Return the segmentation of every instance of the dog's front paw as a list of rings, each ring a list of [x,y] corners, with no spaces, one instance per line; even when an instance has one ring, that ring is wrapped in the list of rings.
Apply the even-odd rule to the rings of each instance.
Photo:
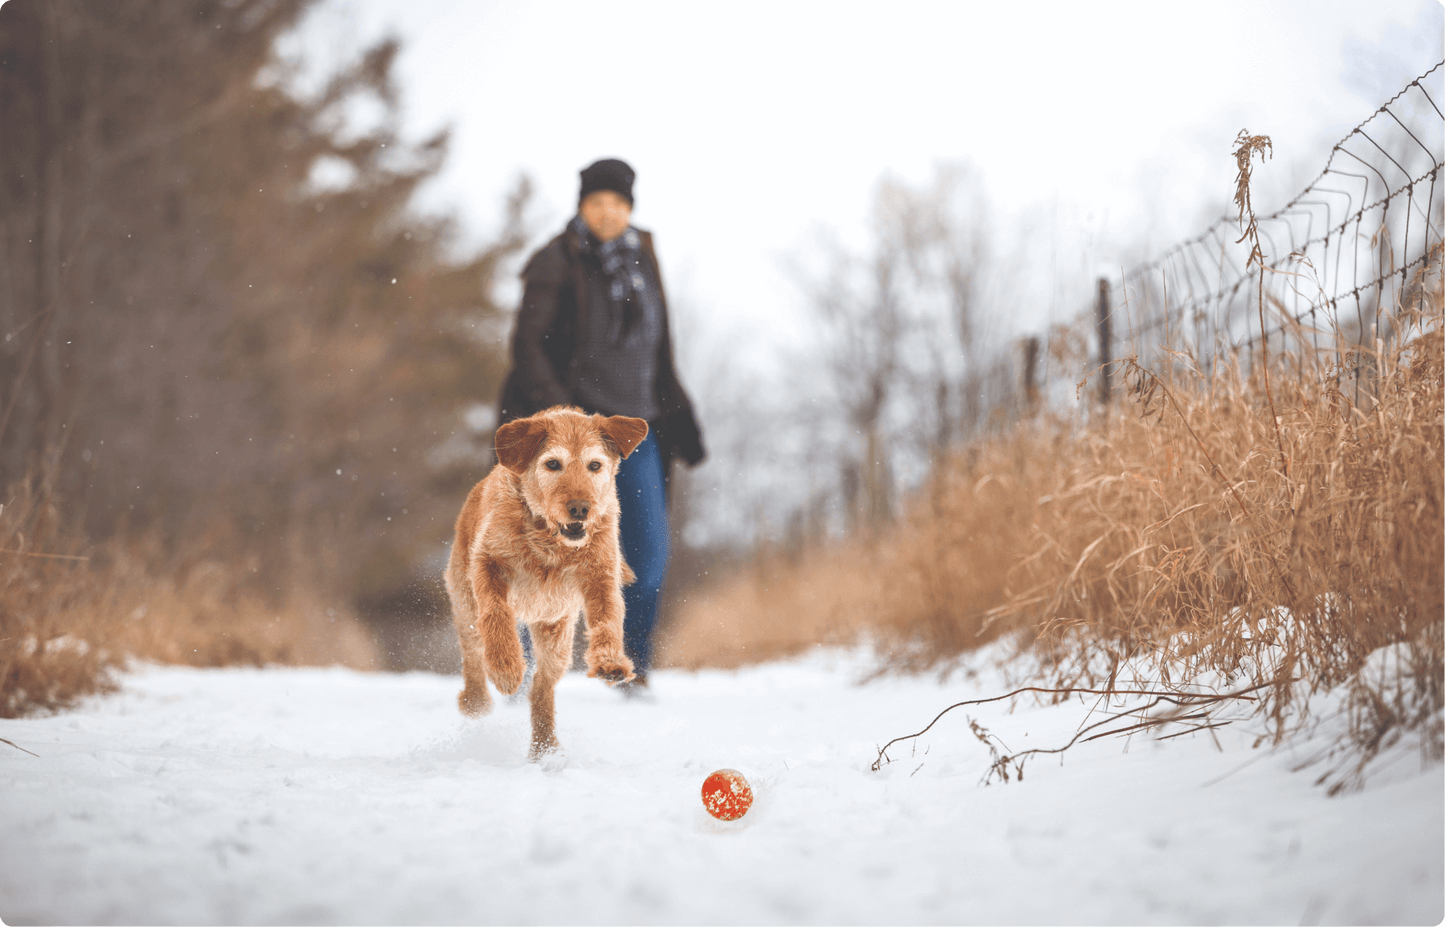
[[[460,711],[468,717],[476,718],[487,714],[492,706],[492,700],[484,685],[480,690],[468,687],[463,689],[458,696],[458,703]]]
[[[489,649],[486,654],[487,669],[489,677],[500,693],[508,695],[515,693],[519,688],[524,677],[526,669],[526,663],[518,643],[514,651],[499,652]]]
[[[635,677],[633,664],[625,654],[611,654],[603,656],[596,655],[589,651],[586,656],[589,677],[599,678],[611,685],[632,681]]]
[[[535,741],[531,744],[528,754],[529,762],[541,764],[544,769],[551,770],[561,768],[565,763],[565,757],[560,744],[554,737],[550,737],[544,742]]]

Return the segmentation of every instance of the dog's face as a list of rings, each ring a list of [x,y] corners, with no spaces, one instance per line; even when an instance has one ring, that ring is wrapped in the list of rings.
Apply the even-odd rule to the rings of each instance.
[[[539,521],[567,546],[584,547],[597,524],[616,514],[617,500],[614,482],[620,460],[628,456],[646,436],[648,427],[644,420],[622,416],[586,415],[573,409],[555,408],[528,418],[510,422],[498,429],[495,441],[500,465],[520,476],[524,500]]]

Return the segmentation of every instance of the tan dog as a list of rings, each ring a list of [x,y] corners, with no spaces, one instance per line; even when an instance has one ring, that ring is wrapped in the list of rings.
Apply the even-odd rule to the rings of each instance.
[[[576,615],[583,612],[589,638],[585,658],[589,677],[602,677],[609,685],[634,679],[633,666],[623,649],[624,607],[621,586],[634,579],[620,552],[615,478],[620,461],[645,439],[649,427],[642,418],[590,416],[572,408],[556,407],[506,424],[496,431],[497,466],[472,489],[459,516],[445,579],[462,652],[465,685],[457,700],[462,713],[475,717],[491,710],[488,676],[500,692],[511,695],[520,687],[526,667],[516,622],[524,622],[531,632],[536,668],[530,691],[533,761],[559,747],[554,730],[554,686],[570,666]]]

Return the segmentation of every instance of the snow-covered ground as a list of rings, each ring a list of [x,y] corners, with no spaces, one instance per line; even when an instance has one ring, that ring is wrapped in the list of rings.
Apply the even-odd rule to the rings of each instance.
[[[858,652],[818,652],[799,660],[730,672],[657,672],[655,702],[635,702],[580,674],[566,677],[558,692],[559,735],[568,752],[548,769],[526,763],[526,706],[504,703],[487,719],[465,722],[454,708],[459,679],[431,674],[366,674],[337,669],[142,669],[126,678],[122,693],[59,716],[0,722],[0,735],[39,756],[0,743],[0,918],[7,923],[1263,923],[1438,923],[1445,915],[1445,787],[1441,772],[1406,754],[1363,791],[1331,799],[1295,766],[1319,743],[1272,751],[1250,748],[1256,731],[1248,722],[1168,741],[1109,738],[1029,762],[1023,782],[979,786],[990,757],[966,721],[974,718],[1015,750],[1065,743],[1086,716],[1087,705],[989,705],[956,710],[879,772],[869,770],[879,744],[922,727],[950,702],[1008,691],[996,671],[856,684],[870,662]],[[755,784],[756,802],[743,820],[727,825],[706,816],[698,793],[707,772],[737,767]]]

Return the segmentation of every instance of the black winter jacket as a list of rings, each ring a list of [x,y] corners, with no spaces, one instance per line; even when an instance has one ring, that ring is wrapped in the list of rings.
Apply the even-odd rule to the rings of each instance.
[[[512,342],[513,368],[503,386],[500,399],[499,424],[558,405],[581,406],[576,397],[578,366],[575,350],[576,335],[588,310],[588,294],[593,292],[587,275],[601,276],[601,268],[581,255],[577,236],[569,228],[532,255],[522,271],[524,291]],[[659,341],[656,383],[659,417],[651,425],[663,456],[665,474],[675,457],[695,466],[705,455],[694,409],[677,376],[673,358],[665,294],[650,232],[637,230],[663,305],[663,332]]]

